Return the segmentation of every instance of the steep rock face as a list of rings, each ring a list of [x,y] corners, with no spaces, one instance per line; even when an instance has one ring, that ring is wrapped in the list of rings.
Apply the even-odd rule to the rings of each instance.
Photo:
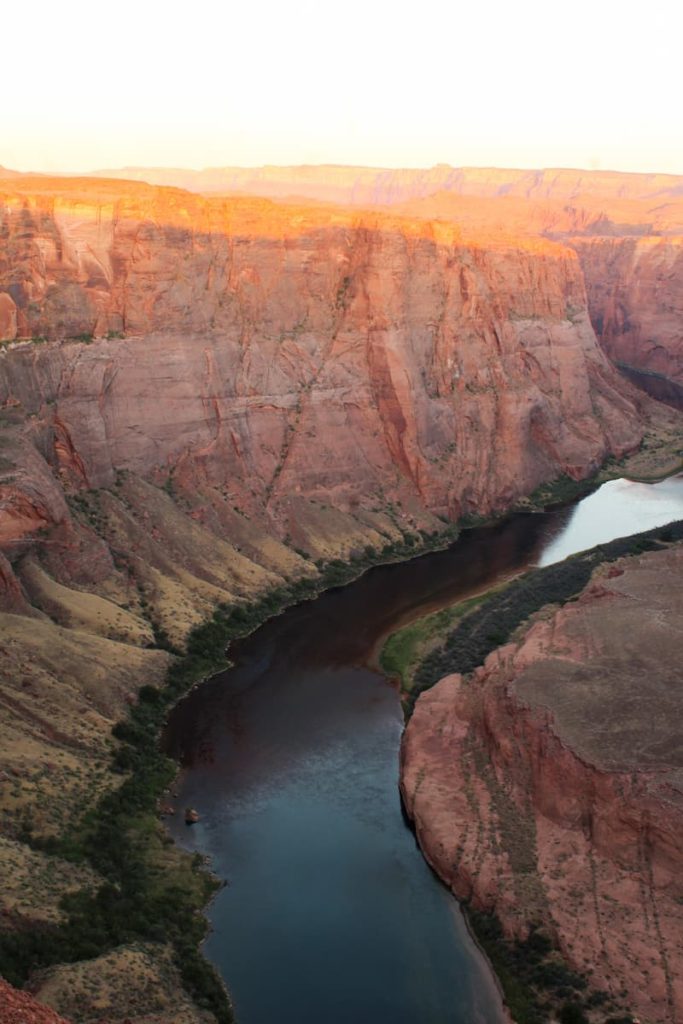
[[[573,239],[572,244],[578,253],[586,282],[589,311],[593,325],[604,349],[613,360],[627,364],[637,369],[658,373],[678,383],[683,383],[683,237]]]
[[[533,922],[551,928],[568,958],[578,969],[593,969],[592,983],[614,994],[626,990],[630,1004],[651,1021],[677,1022],[683,1013],[683,936],[679,927],[683,852],[683,756],[678,729],[682,707],[679,670],[680,624],[683,611],[683,548],[679,547],[617,562],[591,583],[578,600],[536,621],[523,638],[494,652],[470,680],[450,675],[420,697],[404,738],[402,753],[402,791],[426,857],[457,895],[498,913],[509,934],[523,935]]]
[[[218,168],[200,172],[151,168],[128,168],[111,172],[111,177],[185,187],[195,192],[238,192],[274,198],[295,196],[364,207],[393,206],[410,217],[446,219],[481,236],[482,231],[569,239],[572,235],[590,236],[594,244],[576,243],[586,277],[593,326],[613,359],[678,380],[681,372],[681,233],[683,229],[683,177],[551,169],[526,171],[484,168],[453,168],[445,165],[419,170],[327,166],[315,167]],[[66,263],[69,286],[45,296],[38,283],[13,284],[5,294],[0,284],[0,340],[53,332],[59,327],[64,335],[126,329],[130,331],[169,327],[168,312],[188,323],[181,303],[205,306],[202,287],[197,291],[187,274],[181,288],[172,256],[159,260],[159,240],[170,253],[179,245],[178,229],[193,233],[195,266],[219,276],[227,253],[210,254],[201,231],[224,231],[227,206],[214,199],[208,208],[195,197],[168,187],[162,191],[129,182],[102,182],[98,192],[84,179],[75,180],[81,194],[74,203],[68,197],[77,191],[73,182],[18,175],[6,178],[3,190],[8,198],[17,187],[41,196],[42,225],[48,229],[40,245],[41,258],[53,267]],[[131,270],[131,250],[134,254],[137,283],[154,274],[176,300],[160,319],[141,297],[126,309],[106,303],[104,295],[116,272]],[[0,237],[14,256],[26,261],[31,215],[19,205],[14,207],[13,218],[0,219]],[[203,328],[216,322],[212,311],[193,320]],[[311,218],[305,208],[292,207],[291,221]],[[47,224],[51,215],[60,225],[56,232]],[[144,193],[146,210],[141,218],[139,200]],[[149,221],[150,209],[157,218],[156,229]],[[35,315],[45,299],[44,317]]]
[[[181,478],[231,486],[247,508],[278,507],[295,495],[336,499],[345,507],[369,496],[399,498],[443,515],[499,507],[557,473],[586,474],[610,451],[623,452],[640,438],[634,408],[596,344],[587,315],[581,271],[573,251],[543,240],[464,242],[456,228],[368,215],[358,218],[332,209],[305,211],[247,200],[213,203],[185,194],[130,186],[133,195],[97,205],[80,193],[57,200],[49,193],[5,198],[5,226],[12,240],[0,286],[15,305],[20,335],[61,337],[123,329],[134,336],[83,346],[40,347],[11,352],[0,370],[0,403],[18,402],[39,420],[45,454],[73,484],[109,486],[116,466],[146,475],[177,468]]]

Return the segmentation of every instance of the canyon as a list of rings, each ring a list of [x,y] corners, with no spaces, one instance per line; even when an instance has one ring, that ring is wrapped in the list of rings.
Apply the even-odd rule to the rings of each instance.
[[[237,606],[300,580],[317,580],[331,560],[373,557],[398,544],[447,543],[449,526],[468,516],[498,515],[550,480],[579,480],[638,449],[645,437],[680,447],[680,420],[623,381],[610,360],[681,380],[683,276],[681,180],[661,176],[513,175],[509,172],[437,173],[379,187],[368,171],[367,186],[353,192],[352,168],[312,195],[287,171],[262,178],[269,196],[201,194],[164,182],[12,175],[0,179],[0,863],[11,884],[3,895],[3,923],[16,931],[64,921],[63,897],[103,882],[88,866],[47,855],[40,842],[68,831],[120,778],[111,771],[112,727],[136,701],[140,685],[160,685],[191,633],[221,604]],[[89,989],[103,970],[102,957],[36,976],[30,984],[58,1009],[86,1002]],[[137,965],[141,993],[154,977],[161,994],[181,990],[164,947],[111,953]],[[171,1017],[174,997],[164,995],[124,1011],[130,1019],[201,1021],[207,1013],[184,996]],[[257,189],[234,177],[210,192]],[[167,855],[178,871],[190,870],[178,851]],[[77,1019],[96,1019],[97,1006],[89,1004]],[[115,1020],[121,991],[106,1006]]]

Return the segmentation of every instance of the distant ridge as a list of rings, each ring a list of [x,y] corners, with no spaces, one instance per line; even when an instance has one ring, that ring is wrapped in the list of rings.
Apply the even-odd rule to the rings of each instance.
[[[572,200],[588,193],[595,198],[616,199],[659,199],[663,201],[683,197],[683,176],[554,168],[538,170],[463,167],[458,169],[442,163],[427,169],[393,169],[328,164],[318,165],[208,168],[201,170],[153,167],[130,167],[92,171],[92,176],[142,181],[155,185],[175,186],[194,192],[215,194],[238,193],[270,198],[297,197],[358,206],[391,205],[441,192],[489,198],[504,196],[532,199]]]
[[[0,179],[6,179],[20,177],[24,177],[23,173],[18,171],[7,168],[0,164]]]

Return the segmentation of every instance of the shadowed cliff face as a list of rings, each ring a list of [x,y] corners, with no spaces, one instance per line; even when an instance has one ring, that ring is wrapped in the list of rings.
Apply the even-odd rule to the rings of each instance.
[[[593,985],[614,993],[625,990],[631,1007],[652,1022],[678,1022],[683,1008],[683,945],[680,922],[683,810],[679,667],[683,549],[680,545],[603,567],[577,600],[559,608],[547,607],[521,637],[492,653],[472,677],[448,676],[420,697],[403,739],[402,790],[426,857],[453,890],[479,907],[496,910],[508,935],[524,935],[533,923],[549,928],[572,964],[581,971],[591,967]]]
[[[578,254],[585,277],[591,320],[604,349],[612,359],[638,369],[658,373],[680,384],[683,380],[683,237],[649,237],[641,239],[611,239],[571,240]]]

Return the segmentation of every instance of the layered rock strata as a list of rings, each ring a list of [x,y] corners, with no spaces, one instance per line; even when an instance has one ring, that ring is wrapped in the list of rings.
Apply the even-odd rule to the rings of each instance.
[[[674,176],[560,169],[520,170],[489,168],[454,168],[444,164],[428,169],[387,169],[335,166],[240,168],[215,168],[200,172],[180,169],[129,168],[103,173],[108,176],[209,193],[237,193],[273,198],[298,197],[360,207],[393,207],[412,216],[452,221],[475,230],[563,238],[579,237],[577,246],[586,278],[593,325],[609,353],[621,363],[681,381],[681,240],[683,236],[683,178]],[[0,337],[15,336],[18,310],[10,296],[0,294]],[[0,177],[15,188],[18,180],[37,190],[50,191],[50,179],[20,175],[0,169]],[[112,204],[119,202],[122,185],[108,186]],[[584,236],[600,241],[584,247]],[[96,278],[103,268],[95,260]]]
[[[62,470],[79,486],[110,486],[115,466],[144,474],[175,469],[221,486],[229,478],[248,511],[295,495],[330,498],[346,508],[361,495],[400,497],[447,516],[499,507],[559,471],[578,476],[597,465],[609,451],[622,452],[639,441],[634,409],[597,346],[587,314],[582,274],[574,251],[540,239],[461,240],[459,229],[403,219],[274,206],[253,201],[211,202],[172,191],[129,186],[122,199],[93,198],[83,184],[56,197],[45,184],[43,193],[6,194],[3,209],[8,258],[0,269],[0,292],[15,305],[16,337],[88,337],[122,330],[133,337],[54,349],[33,345],[7,359],[0,376],[0,403],[14,403],[46,425]]]
[[[636,369],[661,375],[679,384],[683,384],[683,235],[676,237],[651,236],[646,238],[600,238],[572,241],[580,259],[586,283],[589,309],[593,325],[604,349],[611,358]]]
[[[591,984],[625,1000],[648,1021],[673,1023],[683,1018],[683,935],[679,910],[683,892],[683,753],[678,726],[683,708],[679,669],[683,598],[683,548],[679,546],[603,566],[577,600],[562,607],[546,609],[516,641],[496,650],[471,677],[448,676],[419,698],[403,741],[401,784],[407,810],[415,824],[420,845],[435,870],[459,897],[498,914],[508,935],[524,936],[533,924],[550,930],[573,967],[590,974]]]

